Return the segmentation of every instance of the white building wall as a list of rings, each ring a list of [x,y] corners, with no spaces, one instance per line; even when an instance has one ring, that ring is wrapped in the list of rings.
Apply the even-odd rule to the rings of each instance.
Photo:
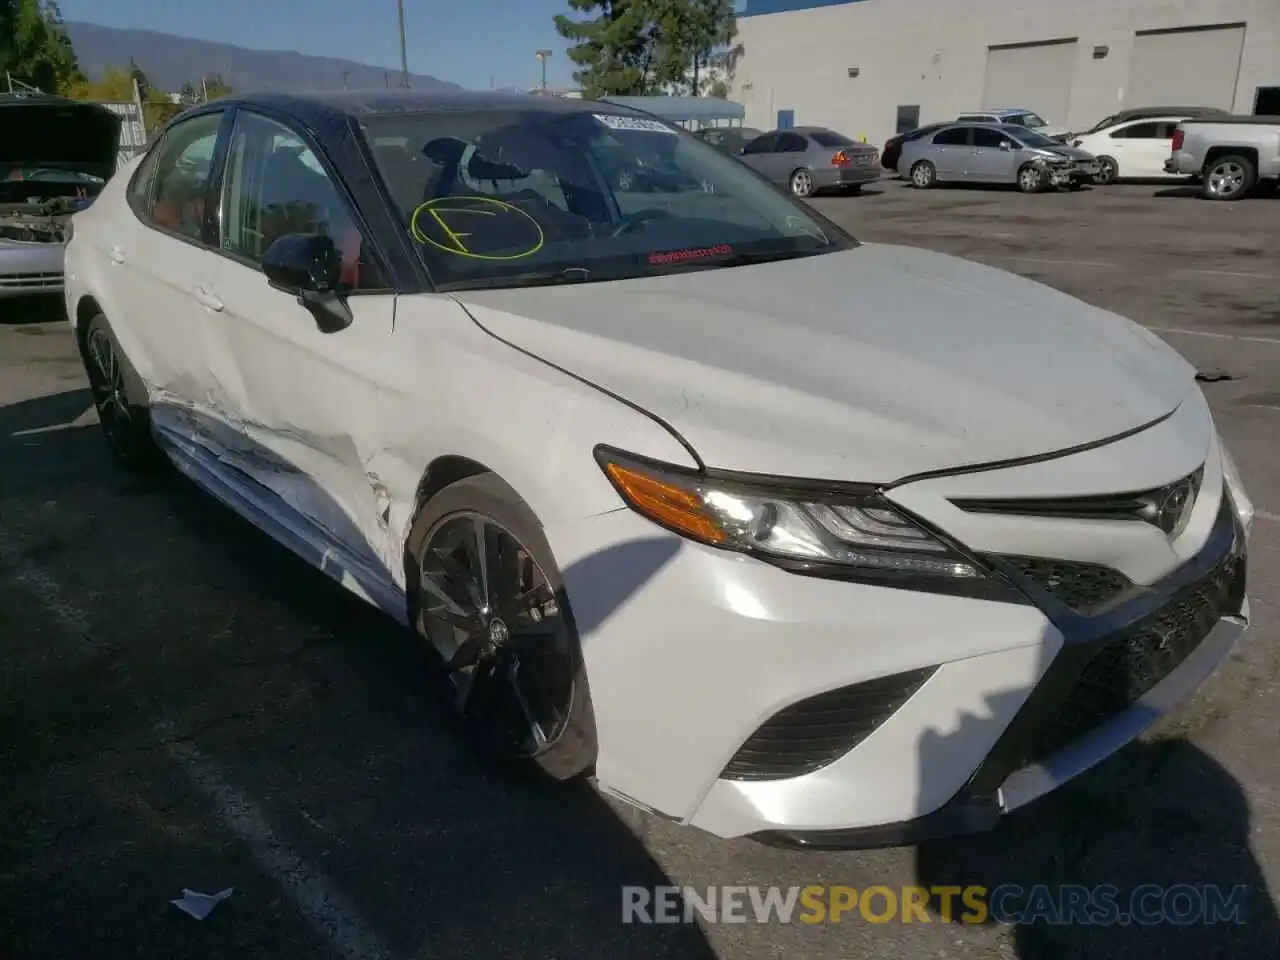
[[[1076,38],[1076,68],[1066,117],[1047,116],[1047,121],[1080,130],[1122,107],[1136,31],[1246,22],[1247,26],[1234,105],[1236,112],[1251,113],[1256,87],[1280,84],[1280,0],[963,0],[858,0],[783,13],[741,16],[738,23],[743,52],[736,67],[731,97],[746,107],[746,125],[773,129],[779,109],[795,110],[795,123],[825,125],[879,144],[896,132],[896,106],[920,104],[920,123],[951,119],[959,113],[981,107],[988,46]],[[1094,46],[1110,47],[1104,59],[1093,59]],[[1033,103],[1013,103],[1006,105],[1038,109]],[[858,67],[857,78],[847,77],[849,67]]]

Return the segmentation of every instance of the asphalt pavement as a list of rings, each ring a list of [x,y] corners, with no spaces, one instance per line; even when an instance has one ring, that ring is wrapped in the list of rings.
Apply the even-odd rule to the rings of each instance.
[[[1131,317],[1161,334],[1215,380],[1203,385],[1257,507],[1249,577],[1254,629],[1198,697],[1145,739],[987,835],[888,851],[804,854],[717,839],[604,800],[589,788],[510,781],[471,757],[447,730],[424,691],[422,659],[411,639],[182,480],[136,481],[110,467],[60,305],[41,300],[0,304],[0,939],[0,958],[379,958],[585,958],[879,958],[1272,957],[1280,944],[1280,765],[1276,764],[1280,509],[1280,199],[1208,204],[1176,188],[1137,185],[1040,196],[973,189],[918,191],[888,179],[853,197],[817,198],[815,206],[864,240],[924,246],[1007,268]],[[1250,891],[1242,923],[1222,925],[970,924],[929,920],[870,922],[855,913],[836,924],[622,924],[621,887],[667,885],[967,886],[1212,884]],[[201,922],[170,905],[184,890],[234,892]]]

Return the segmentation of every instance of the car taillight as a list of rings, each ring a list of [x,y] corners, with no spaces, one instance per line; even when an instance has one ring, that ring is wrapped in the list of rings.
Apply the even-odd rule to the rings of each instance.
[[[1173,151],[1178,151],[1182,149],[1184,141],[1184,131],[1181,129],[1175,129],[1172,140],[1171,147]]]
[[[839,151],[831,158],[831,164],[835,166],[842,166],[851,164],[852,162],[848,155],[843,151]]]

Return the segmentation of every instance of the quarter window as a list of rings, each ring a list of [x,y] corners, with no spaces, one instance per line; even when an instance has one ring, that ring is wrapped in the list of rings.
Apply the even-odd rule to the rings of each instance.
[[[313,151],[298,135],[279,123],[243,110],[238,114],[228,154],[222,209],[222,250],[258,266],[267,248],[279,237],[289,234],[319,234],[331,237],[342,255],[342,283],[348,289],[379,290],[388,288],[384,277],[372,259],[368,245],[350,213],[345,201]]]
[[[218,112],[196,117],[178,124],[168,130],[158,148],[153,171],[153,185],[148,192],[142,186],[146,178],[141,175],[134,185],[145,191],[140,198],[143,217],[157,227],[200,242],[205,218],[205,207],[214,150],[223,114]]]

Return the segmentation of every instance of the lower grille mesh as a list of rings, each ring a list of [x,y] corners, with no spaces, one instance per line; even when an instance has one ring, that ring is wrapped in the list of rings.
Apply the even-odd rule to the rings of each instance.
[[[721,774],[722,778],[737,780],[768,780],[789,778],[812,772],[833,762],[854,748],[903,705],[938,668],[931,667],[877,679],[827,692],[785,708],[760,727],[737,752]]]
[[[1243,600],[1247,561],[1234,552],[1201,579],[1177,595],[1169,603],[1117,635],[1077,649],[1065,649],[1054,662],[1039,689],[1052,692],[1053,708],[1040,710],[1034,730],[1023,734],[1014,759],[1015,768],[1044,760],[1098,728],[1137,701],[1168,676],[1194,652],[1222,616],[1239,613]]]
[[[1135,586],[1124,574],[1110,567],[1092,563],[1028,557],[1005,556],[998,558],[1038,588],[1080,614],[1092,614],[1129,592]]]

